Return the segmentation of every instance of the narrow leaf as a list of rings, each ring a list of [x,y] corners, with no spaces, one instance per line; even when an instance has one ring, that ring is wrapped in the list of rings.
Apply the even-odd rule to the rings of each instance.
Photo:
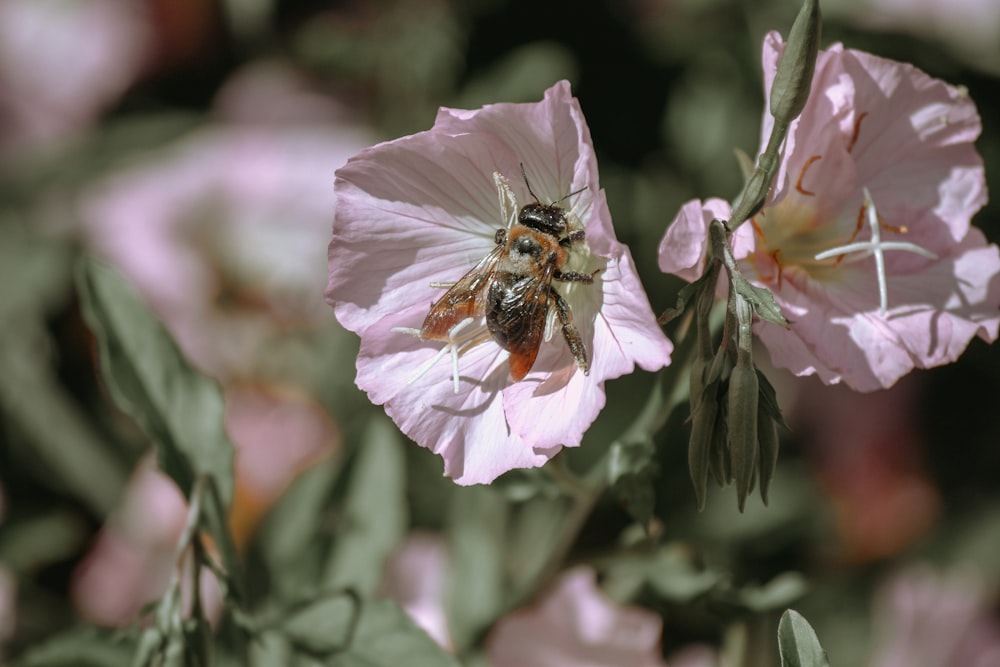
[[[829,667],[829,663],[826,653],[822,648],[814,630],[804,617],[794,610],[789,609],[781,617],[778,630],[779,650],[782,667]]]
[[[717,278],[718,273],[706,272],[695,281],[684,286],[679,290],[676,305],[672,308],[668,309],[659,317],[658,322],[662,325],[671,321],[682,314],[686,309],[690,301],[701,293],[703,285],[709,280],[713,278]]]
[[[349,587],[363,594],[374,594],[381,584],[385,560],[401,541],[408,523],[404,457],[400,435],[393,425],[383,418],[375,418],[369,425],[357,450],[350,474],[348,490],[338,527],[333,554],[327,563],[324,585],[329,588]]]
[[[455,490],[449,520],[450,558],[447,598],[448,612],[454,643],[460,650],[472,644],[478,633],[492,622],[504,604],[504,549],[507,519],[507,502],[500,493],[489,487],[470,487]]]
[[[135,643],[120,636],[116,638],[106,631],[100,631],[94,628],[83,627],[71,630],[48,639],[25,651],[17,662],[13,663],[16,667],[127,667],[135,650]]]
[[[297,613],[287,621],[285,629],[298,653],[309,655],[325,664],[337,667],[396,667],[401,664],[410,667],[458,667],[457,661],[442,649],[391,600],[361,600],[344,595],[324,597]]]
[[[212,477],[223,503],[228,506],[233,494],[233,448],[223,428],[223,401],[217,384],[194,370],[185,359],[170,336],[124,279],[109,267],[85,256],[80,264],[77,277],[85,318],[98,340],[102,375],[115,402],[138,423],[156,444],[160,466],[178,485],[186,496],[190,494],[196,475],[206,474]]]

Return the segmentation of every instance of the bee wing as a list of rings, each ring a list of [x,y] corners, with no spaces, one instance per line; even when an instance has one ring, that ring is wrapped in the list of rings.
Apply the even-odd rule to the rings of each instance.
[[[498,261],[503,253],[504,247],[498,244],[494,249],[456,283],[436,302],[432,306],[421,327],[421,338],[435,340],[447,340],[450,332],[458,323],[468,318],[480,317],[484,311],[484,298],[494,277]]]
[[[551,282],[555,267],[550,265],[543,275],[520,281],[513,286],[504,305],[503,311],[510,316],[498,323],[506,333],[509,352],[510,376],[516,382],[524,378],[530,370],[536,360],[544,334],[550,301]]]

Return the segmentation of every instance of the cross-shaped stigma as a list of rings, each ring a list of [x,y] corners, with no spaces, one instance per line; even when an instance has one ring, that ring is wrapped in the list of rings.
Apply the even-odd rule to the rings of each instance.
[[[867,241],[855,242],[833,248],[815,255],[815,259],[819,261],[843,255],[843,262],[856,262],[871,256],[875,258],[880,304],[880,314],[884,316],[888,308],[887,285],[884,251],[893,250],[913,252],[929,259],[938,259],[934,253],[912,243],[897,241],[882,241],[878,212],[869,191],[866,186],[863,190],[864,199],[863,204],[867,221],[871,230],[871,238]]]

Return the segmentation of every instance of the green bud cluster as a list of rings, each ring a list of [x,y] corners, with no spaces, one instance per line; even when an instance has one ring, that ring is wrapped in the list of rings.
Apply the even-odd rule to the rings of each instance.
[[[791,30],[772,85],[769,107],[774,120],[767,146],[748,173],[744,187],[733,203],[730,221],[713,220],[710,226],[710,251],[704,274],[680,293],[677,307],[663,315],[661,323],[677,317],[693,301],[696,348],[690,379],[691,432],[688,450],[690,471],[699,509],[704,508],[710,474],[720,486],[735,484],[739,509],[744,511],[745,501],[759,483],[761,497],[766,505],[769,485],[776,469],[779,443],[778,426],[785,426],[772,386],[752,361],[752,326],[753,316],[787,328],[788,324],[769,290],[754,285],[742,276],[728,241],[733,230],[762,210],[780,164],[780,150],[791,124],[807,103],[818,52],[820,33],[820,15],[818,0],[805,0]],[[714,345],[710,320],[717,284],[725,268],[729,293],[722,339],[718,345]]]

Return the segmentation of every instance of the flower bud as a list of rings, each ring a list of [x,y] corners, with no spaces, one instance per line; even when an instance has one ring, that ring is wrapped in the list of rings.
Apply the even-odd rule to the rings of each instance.
[[[758,462],[760,482],[760,493],[762,501],[767,505],[769,484],[777,465],[779,446],[779,441],[776,421],[769,416],[762,402],[758,407]]]
[[[758,441],[758,406],[759,388],[757,374],[749,356],[740,354],[729,378],[728,403],[728,428],[730,448],[730,459],[737,492],[739,511],[743,511],[746,497],[750,491],[755,472]]]
[[[692,398],[692,405],[698,405],[694,409],[692,415],[692,428],[689,443],[688,457],[689,461],[689,468],[699,511],[703,509],[705,505],[709,467],[709,459],[712,449],[713,437],[716,427],[719,408],[717,393],[720,382],[716,380],[706,386],[697,402]]]
[[[771,90],[770,105],[771,114],[779,124],[790,124],[803,110],[809,95],[819,47],[821,18],[818,0],[804,0],[802,7],[791,29],[786,47],[779,62]]]

